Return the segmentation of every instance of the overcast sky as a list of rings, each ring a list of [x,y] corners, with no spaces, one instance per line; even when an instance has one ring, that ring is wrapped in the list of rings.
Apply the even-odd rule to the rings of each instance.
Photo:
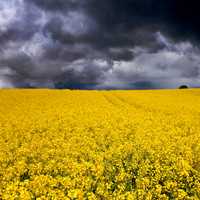
[[[46,87],[53,88],[56,86],[60,87],[61,83],[66,87],[70,88],[93,89],[99,89],[114,88],[118,89],[175,88],[182,84],[187,84],[192,87],[200,86],[200,49],[199,45],[200,37],[200,15],[198,1],[192,0],[189,1],[185,0],[0,0],[0,87]]]

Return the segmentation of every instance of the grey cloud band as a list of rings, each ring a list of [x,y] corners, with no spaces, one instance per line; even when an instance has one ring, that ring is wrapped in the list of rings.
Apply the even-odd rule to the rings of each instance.
[[[193,86],[199,86],[199,70],[200,66],[199,51],[199,40],[200,32],[199,28],[200,16],[198,10],[198,1],[162,0],[164,1],[148,0],[103,0],[99,1],[93,0],[1,0],[0,7],[0,87],[48,87],[88,89],[120,88],[152,88],[175,87],[184,83]]]

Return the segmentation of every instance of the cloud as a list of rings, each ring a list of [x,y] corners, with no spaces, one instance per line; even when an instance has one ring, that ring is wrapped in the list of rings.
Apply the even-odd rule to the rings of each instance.
[[[132,51],[135,52],[139,51],[132,60],[128,61],[115,61],[112,68],[107,75],[107,79],[99,88],[116,88],[145,88],[149,86],[149,88],[166,88],[177,87],[181,84],[189,84],[190,86],[194,86],[199,84],[200,72],[200,64],[199,49],[195,47],[189,42],[172,43],[165,37],[160,33],[156,33],[157,40],[164,45],[163,48],[155,52],[148,51],[148,49],[133,48]]]
[[[165,0],[161,2],[154,0],[136,0],[132,1],[128,0],[104,0],[100,1],[86,0],[56,0],[2,0],[0,3],[0,40],[1,44],[0,51],[0,87],[51,87],[58,86],[62,83],[64,87],[75,88],[146,88],[175,87],[182,83],[187,83],[191,85],[198,85],[200,60],[199,39],[200,32],[198,8],[196,1],[184,2],[177,0]],[[5,73],[6,69],[10,73]]]

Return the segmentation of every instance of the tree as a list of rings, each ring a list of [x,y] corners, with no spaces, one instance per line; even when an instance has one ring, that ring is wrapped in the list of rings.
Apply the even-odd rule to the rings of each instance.
[[[182,85],[178,88],[181,89],[187,89],[190,88],[186,85]]]

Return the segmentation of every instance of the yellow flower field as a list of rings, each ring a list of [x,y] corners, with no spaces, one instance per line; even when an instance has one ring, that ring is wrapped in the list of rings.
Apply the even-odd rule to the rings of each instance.
[[[29,200],[40,199],[90,199],[137,199],[141,200],[160,199],[164,200],[171,199],[195,200],[200,198],[200,89],[187,90],[139,91],[101,91],[39,90],[0,90],[0,199],[16,200],[21,199]]]

